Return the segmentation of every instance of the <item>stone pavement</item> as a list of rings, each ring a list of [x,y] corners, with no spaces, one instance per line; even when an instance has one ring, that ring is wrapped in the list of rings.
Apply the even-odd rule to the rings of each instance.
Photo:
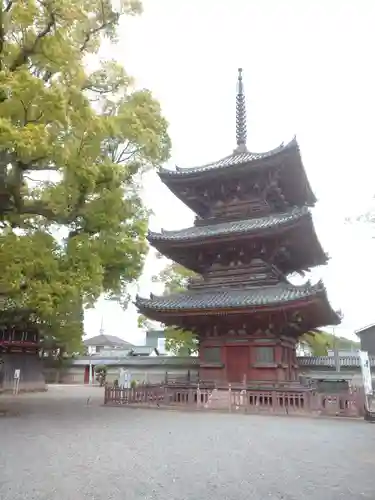
[[[0,450],[0,500],[7,500],[152,500],[262,500],[266,499],[301,500],[375,499],[375,425],[353,420],[336,420],[238,415],[234,414],[169,412],[161,410],[106,408],[102,406],[103,389],[71,386],[51,386],[48,393],[0,397],[0,406],[8,408],[9,414],[0,418],[1,439]]]

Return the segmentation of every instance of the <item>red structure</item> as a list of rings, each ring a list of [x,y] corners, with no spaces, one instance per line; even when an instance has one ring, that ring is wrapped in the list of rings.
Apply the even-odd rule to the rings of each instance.
[[[141,312],[150,318],[194,332],[198,335],[200,347],[200,379],[237,383],[246,381],[292,381],[297,379],[296,342],[303,333],[320,326],[340,323],[340,317],[330,308],[323,283],[294,286],[287,280],[288,273],[308,271],[313,266],[326,264],[327,258],[317,238],[309,209],[316,201],[305,173],[296,139],[265,153],[251,153],[246,146],[246,113],[241,70],[239,70],[236,104],[236,125],[237,147],[232,154],[216,162],[199,167],[160,171],[160,178],[171,191],[197,214],[194,226],[185,230],[149,233],[149,242],[166,256],[199,274],[199,278],[191,281],[187,290],[183,293],[167,296],[151,296],[149,300],[137,297],[136,304]]]
[[[22,311],[15,309],[9,309],[11,310],[0,311],[0,354],[9,354],[13,353],[24,354],[38,354],[39,350],[39,332],[38,325],[33,321],[31,312],[26,311]]]
[[[25,310],[21,310],[13,306],[9,299],[0,296],[0,393],[4,390],[12,390],[14,382],[14,378],[15,370],[20,370],[20,390],[44,390],[45,384],[42,369],[42,363],[39,357],[40,339],[39,330],[39,326],[32,312]]]

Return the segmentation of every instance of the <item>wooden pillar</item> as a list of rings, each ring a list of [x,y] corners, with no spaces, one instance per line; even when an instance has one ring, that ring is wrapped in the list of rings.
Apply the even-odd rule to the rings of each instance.
[[[282,363],[282,345],[279,343],[280,344],[276,344],[274,348],[275,356],[275,363],[278,363],[276,364],[281,365]]]
[[[227,370],[228,360],[227,343],[224,341],[221,348],[222,358],[222,360],[224,367],[222,371],[222,375],[221,380],[224,382],[228,381],[228,374]]]
[[[296,349],[295,345],[296,344],[292,345],[290,350],[291,366],[291,371],[293,379],[294,380],[298,380],[298,373],[297,362]]]

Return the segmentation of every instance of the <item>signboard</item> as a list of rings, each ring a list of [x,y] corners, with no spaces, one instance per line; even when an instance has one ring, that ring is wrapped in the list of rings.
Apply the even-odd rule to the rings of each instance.
[[[372,378],[370,365],[370,361],[368,356],[368,352],[364,351],[359,351],[359,355],[362,374],[363,383],[364,389],[366,395],[373,395]]]
[[[17,394],[16,395],[19,393],[20,375],[21,370],[19,369],[15,369],[14,374],[13,392],[13,394]]]

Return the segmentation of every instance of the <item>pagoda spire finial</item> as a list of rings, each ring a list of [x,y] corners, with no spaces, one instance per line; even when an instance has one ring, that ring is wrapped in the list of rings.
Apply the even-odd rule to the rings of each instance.
[[[237,146],[233,153],[241,153],[247,151],[246,142],[247,136],[246,113],[246,106],[242,76],[242,68],[239,68],[238,71],[237,92],[236,99],[236,134]]]

